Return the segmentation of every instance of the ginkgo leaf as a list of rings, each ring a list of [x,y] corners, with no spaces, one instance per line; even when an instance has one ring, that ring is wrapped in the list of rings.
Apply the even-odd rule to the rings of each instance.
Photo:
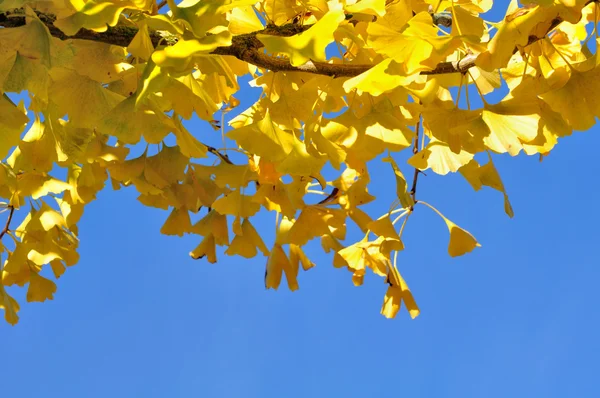
[[[490,149],[496,152],[501,153],[507,152],[513,156],[517,155],[522,148],[522,143],[531,141],[537,137],[540,119],[539,113],[526,113],[527,109],[520,111],[516,109],[516,104],[507,106],[502,103],[493,106],[489,106],[484,109],[482,113],[482,119],[488,126],[490,130],[490,135],[483,138],[485,145]]]
[[[213,235],[209,233],[195,249],[189,253],[192,258],[196,260],[206,257],[209,262],[213,264],[217,262],[216,252],[215,239]]]
[[[9,324],[14,325],[17,323],[19,318],[17,314],[20,308],[16,300],[13,298],[6,292],[2,283],[0,283],[0,308],[4,310],[4,318]]]
[[[212,204],[212,208],[221,214],[233,215],[245,218],[251,217],[259,211],[260,205],[252,201],[252,197],[246,195],[242,195],[239,191],[236,190],[220,198]]]
[[[56,291],[56,287],[55,283],[45,278],[34,272],[30,273],[30,278],[29,287],[27,291],[27,302],[41,302],[53,299],[53,295]]]
[[[504,207],[507,215],[512,218],[514,213],[504,186],[499,174],[489,155],[489,162],[481,167],[477,161],[473,160],[466,165],[462,167],[459,171],[471,185],[475,190],[479,190],[483,185],[488,186],[503,193],[504,199]]]
[[[52,92],[51,101],[56,104],[59,116],[68,115],[70,122],[79,127],[94,128],[97,122],[103,117],[119,103],[123,101],[124,97],[104,88],[99,83],[65,68],[54,68],[49,72],[52,83],[49,90]]]
[[[130,43],[127,47],[127,51],[132,55],[141,59],[146,60],[150,59],[154,51],[154,47],[150,38],[147,25],[145,22],[141,22],[138,31]]]
[[[390,156],[389,156],[381,160],[390,163],[394,172],[395,177],[396,181],[396,194],[403,208],[408,208],[414,205],[414,201],[408,191],[408,186],[407,182],[405,178],[394,159]]]
[[[575,130],[587,130],[593,126],[596,122],[596,117],[600,117],[600,101],[597,96],[598,90],[598,80],[600,76],[600,67],[596,67],[586,72],[573,71],[569,80],[563,87],[541,94],[541,98],[556,112],[560,113]]]
[[[387,318],[394,318],[400,309],[401,303],[404,302],[412,319],[416,318],[420,313],[419,307],[417,305],[408,286],[398,271],[395,266],[390,268],[387,278],[387,282],[389,286],[386,292],[383,305],[380,313]]]
[[[151,59],[161,68],[166,69],[172,69],[177,72],[182,72],[190,69],[194,62],[194,58],[208,54],[219,47],[225,47],[231,45],[232,36],[230,32],[225,28],[216,33],[199,39],[179,40],[176,44],[154,52]]]
[[[315,266],[315,264],[311,261],[308,258],[300,246],[293,244],[289,245],[290,254],[289,258],[290,262],[295,269],[299,269],[299,264],[301,264],[304,271],[306,271]]]
[[[160,233],[167,235],[174,235],[181,236],[192,231],[192,227],[190,218],[187,209],[179,209],[175,208],[171,213],[161,228]]]
[[[108,29],[107,24],[112,27],[116,25],[119,19],[121,12],[126,8],[137,9],[143,11],[150,11],[152,3],[146,0],[126,1],[115,3],[109,1],[97,0],[91,0],[86,2],[71,2],[76,12],[68,16],[55,20],[54,25],[64,32],[68,36],[73,36],[82,28],[93,30],[99,32],[104,32]]]
[[[265,256],[269,256],[269,251],[258,233],[254,228],[248,219],[244,219],[241,225],[241,230],[242,234],[236,234],[236,235],[231,243],[225,253],[229,255],[233,255],[237,254],[247,258],[253,258],[257,253],[257,247]]]
[[[319,21],[306,31],[290,37],[285,37],[260,34],[256,36],[265,46],[268,52],[275,53],[283,53],[289,57],[291,65],[295,66],[304,65],[308,60],[319,61],[326,61],[325,50],[328,44],[334,41],[333,35],[339,24],[345,20],[344,11],[339,9],[330,10]]]
[[[440,212],[432,206],[420,200],[419,202],[429,207],[437,213],[445,222],[450,232],[450,239],[448,249],[450,256],[455,257],[463,255],[470,252],[476,248],[481,246],[471,234],[448,219]]]
[[[268,289],[273,289],[277,290],[280,284],[283,271],[285,274],[290,291],[296,291],[299,287],[297,279],[298,268],[293,266],[290,262],[285,252],[279,244],[275,244],[272,249],[267,262],[265,277],[265,287]]]
[[[0,159],[4,158],[10,149],[19,142],[21,132],[29,120],[26,115],[26,111],[14,105],[10,99],[4,93],[0,97]]]
[[[424,170],[431,168],[436,174],[445,175],[450,172],[456,172],[463,166],[473,160],[474,154],[462,150],[457,154],[452,151],[445,142],[436,140],[432,138],[426,147],[421,151],[412,156],[408,161],[409,164],[420,170]]]
[[[386,11],[386,0],[360,0],[355,3],[350,5],[346,5],[345,10],[351,13],[360,13],[379,16],[380,17],[385,15]]]
[[[235,129],[226,134],[228,137],[235,140],[242,148],[267,160],[272,162],[276,162],[280,161],[290,153],[294,144],[293,135],[284,131],[276,124],[272,121],[269,110],[261,120],[249,125]]]
[[[226,216],[219,213],[213,209],[193,226],[191,232],[207,237],[211,234],[214,238],[214,243],[221,245],[228,245],[229,243],[227,220]]]

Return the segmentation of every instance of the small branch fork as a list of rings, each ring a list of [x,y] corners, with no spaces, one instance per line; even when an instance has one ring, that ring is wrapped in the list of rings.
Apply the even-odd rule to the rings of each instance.
[[[6,223],[4,227],[0,233],[0,241],[4,236],[5,234],[9,232],[10,228],[11,221],[12,221],[15,209],[14,206],[8,206],[10,210],[9,213]]]

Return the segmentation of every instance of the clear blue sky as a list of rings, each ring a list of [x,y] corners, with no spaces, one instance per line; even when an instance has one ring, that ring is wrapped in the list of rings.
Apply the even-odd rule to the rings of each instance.
[[[183,238],[160,236],[159,229],[169,213],[140,206],[133,188],[114,192],[108,186],[88,208],[80,225],[81,261],[60,278],[54,302],[25,303],[22,294],[16,294],[22,304],[21,319],[16,328],[0,322],[0,373],[2,397],[333,397],[532,397],[597,397],[600,351],[598,302],[600,215],[597,211],[600,129],[596,128],[564,139],[541,164],[536,157],[495,157],[516,214],[512,221],[502,212],[502,195],[488,188],[475,193],[459,174],[442,178],[430,173],[419,181],[418,196],[437,206],[448,217],[474,234],[483,246],[472,253],[452,260],[447,253],[447,230],[439,218],[423,206],[412,216],[404,235],[406,250],[399,257],[399,267],[423,312],[413,321],[403,309],[395,320],[387,320],[378,314],[386,288],[381,278],[367,277],[363,287],[353,287],[349,272],[331,267],[331,257],[323,254],[317,241],[309,245],[306,253],[318,266],[299,275],[300,291],[264,291],[264,257],[248,260],[220,255],[218,264],[192,260],[187,253],[200,241],[194,235]],[[393,196],[395,187],[383,183],[392,177],[386,173],[372,190],[377,195]],[[192,122],[189,128],[211,134],[204,124]],[[263,227],[272,231],[273,217],[269,214]],[[248,105],[255,91],[243,100]]]

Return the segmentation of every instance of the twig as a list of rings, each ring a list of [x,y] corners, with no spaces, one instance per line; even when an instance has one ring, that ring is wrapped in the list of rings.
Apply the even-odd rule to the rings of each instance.
[[[0,240],[2,239],[5,234],[9,232],[10,228],[10,224],[12,220],[15,209],[14,206],[8,206],[10,209],[10,211],[5,225],[2,231],[0,231]]]
[[[324,204],[333,200],[337,195],[339,191],[340,190],[336,187],[334,187],[331,193],[325,198],[316,204],[320,205],[323,204]]]
[[[420,114],[415,128],[416,134],[414,141],[413,148],[413,155],[416,155],[419,151],[419,133],[421,122],[421,116]],[[418,178],[420,171],[419,169],[415,167],[414,172],[412,186],[410,192],[412,198],[414,203],[416,203],[416,194]],[[414,209],[411,205],[411,211]]]
[[[165,0],[161,1],[159,4],[158,2],[157,9],[158,10],[159,10],[167,4],[167,2],[168,1]]]
[[[227,155],[220,152],[215,148],[211,146],[204,144],[207,148],[208,152],[209,152],[215,155],[225,162],[225,163],[232,164],[234,163],[229,159]]]

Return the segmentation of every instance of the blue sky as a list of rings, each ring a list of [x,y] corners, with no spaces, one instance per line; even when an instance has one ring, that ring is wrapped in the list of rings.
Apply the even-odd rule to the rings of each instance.
[[[199,241],[198,237],[166,237],[158,231],[169,213],[140,206],[133,188],[114,192],[108,186],[88,208],[80,225],[80,263],[60,278],[54,300],[43,304],[22,302],[21,319],[16,328],[0,322],[2,395],[8,397],[60,396],[65,397],[163,397],[167,396],[244,397],[369,396],[484,397],[593,397],[597,396],[600,350],[597,282],[600,278],[598,251],[600,215],[595,206],[599,194],[597,150],[600,145],[599,127],[565,138],[541,164],[536,157],[494,156],[516,215],[511,221],[503,212],[502,195],[488,188],[475,193],[460,175],[440,177],[430,172],[419,180],[418,195],[477,237],[482,247],[463,257],[451,259],[447,253],[447,230],[440,218],[424,207],[419,207],[408,224],[404,237],[406,249],[399,257],[399,267],[423,313],[413,321],[403,309],[395,320],[387,320],[378,313],[386,290],[382,278],[366,277],[363,287],[353,287],[348,271],[333,268],[316,241],[308,246],[307,254],[318,266],[299,275],[300,290],[291,294],[283,285],[278,292],[263,289],[265,258],[246,259],[220,255],[218,264],[192,260],[187,254]],[[387,164],[374,168],[374,195],[392,197],[395,189]],[[188,123],[189,130],[212,134],[204,123]],[[264,230],[272,231],[273,216],[262,217]],[[253,92],[242,98],[247,106],[258,93]]]

